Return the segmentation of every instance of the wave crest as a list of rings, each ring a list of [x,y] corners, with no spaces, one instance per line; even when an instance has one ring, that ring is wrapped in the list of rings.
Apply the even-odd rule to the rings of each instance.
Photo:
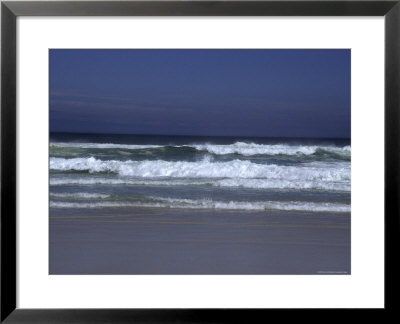
[[[350,180],[350,166],[338,163],[327,168],[325,164],[312,163],[302,166],[285,166],[257,164],[249,161],[235,160],[224,162],[215,162],[209,159],[205,159],[201,161],[193,162],[180,161],[174,162],[158,160],[134,161],[118,161],[114,160],[104,161],[92,157],[88,158],[73,158],[69,159],[61,158],[50,158],[50,169],[58,171],[86,171],[90,173],[107,172],[116,173],[122,176],[141,177],[145,178],[150,177],[195,178],[258,178],[296,180],[316,180],[337,181]]]
[[[253,156],[300,156],[321,155],[325,154],[333,158],[349,160],[351,153],[351,146],[340,147],[330,146],[306,145],[271,144],[263,144],[236,142],[237,143],[224,145],[214,144],[205,144],[171,145],[140,145],[118,144],[104,143],[106,144],[94,143],[51,143],[50,148],[53,149],[70,148],[89,149],[121,149],[135,151],[144,151],[148,150],[154,153],[158,150],[165,154],[166,151],[171,150],[171,153],[177,154],[180,149],[184,151],[190,149],[200,152],[207,152],[216,155],[228,155],[235,154],[248,157]]]
[[[321,212],[350,212],[350,205],[335,203],[321,203],[292,201],[288,202],[278,201],[219,201],[208,200],[204,199],[200,200],[153,197],[147,197],[145,201],[123,202],[114,202],[110,201],[102,202],[60,202],[50,201],[50,207],[57,208],[91,208],[114,207],[140,207],[175,208],[198,209],[238,210],[246,210],[263,211],[273,210],[296,211]]]

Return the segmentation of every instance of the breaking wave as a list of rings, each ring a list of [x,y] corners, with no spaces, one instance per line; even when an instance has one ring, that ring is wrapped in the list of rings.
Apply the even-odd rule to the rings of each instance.
[[[50,158],[50,169],[54,171],[76,171],[92,173],[114,173],[119,175],[128,177],[151,178],[163,177],[176,178],[223,178],[246,179],[262,179],[292,181],[326,181],[330,182],[350,180],[350,168],[348,164],[340,163],[331,164],[328,168],[326,163],[310,163],[299,166],[267,165],[254,163],[249,161],[235,160],[224,162],[215,162],[209,159],[205,159],[201,161],[191,162],[180,161],[176,162],[156,160],[157,161],[119,161],[115,160],[103,161],[92,157],[90,158],[73,158],[69,159],[61,158]]]
[[[242,179],[238,178],[222,179],[143,179],[121,178],[116,179],[96,177],[92,178],[74,178],[65,177],[61,178],[50,178],[50,186],[75,185],[113,185],[156,186],[208,186],[226,188],[266,189],[299,189],[341,191],[350,191],[350,183],[347,181],[330,182],[318,180],[309,181],[299,180],[294,180],[290,181],[281,179]]]
[[[227,202],[223,201],[182,199],[151,197],[152,198],[147,198],[143,201],[139,201],[115,202],[111,201],[103,202],[62,202],[50,201],[50,207],[57,208],[91,208],[114,207],[141,207],[174,208],[203,209],[239,210],[247,210],[262,211],[272,210],[295,211],[322,212],[350,212],[350,206],[348,205],[336,203],[325,203],[303,202],[293,201],[289,202],[275,201],[257,201],[253,202],[239,201],[231,201]]]
[[[303,145],[273,144],[262,144],[237,142],[229,145],[207,144],[195,144],[176,146],[178,145],[139,145],[119,144],[103,143],[105,144],[93,143],[51,143],[49,148],[54,150],[59,149],[71,148],[82,149],[109,149],[111,150],[120,149],[132,151],[140,151],[142,154],[147,152],[155,154],[160,153],[164,154],[168,153],[173,154],[186,154],[190,152],[203,152],[218,155],[227,155],[234,154],[248,157],[253,156],[297,156],[326,155],[334,158],[346,160],[350,160],[351,146],[337,147],[333,146]]]
[[[50,193],[50,197],[67,198],[87,199],[103,199],[108,198],[111,196],[107,194],[89,193],[84,192],[80,192],[78,193]]]

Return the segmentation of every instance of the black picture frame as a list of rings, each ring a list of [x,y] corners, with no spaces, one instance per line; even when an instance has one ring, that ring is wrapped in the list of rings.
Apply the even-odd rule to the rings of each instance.
[[[16,17],[21,16],[385,16],[385,22],[385,263],[385,308],[363,313],[370,318],[375,314],[380,317],[396,310],[399,284],[397,260],[399,253],[400,206],[399,193],[400,139],[399,135],[400,113],[400,0],[388,1],[355,1],[314,0],[310,1],[262,0],[255,1],[90,1],[2,1],[1,6],[1,204],[1,306],[0,322],[8,323],[133,323],[160,323],[236,322],[244,318],[249,322],[267,320],[266,316],[281,314],[282,310],[262,309],[87,309],[16,309],[16,203],[16,162],[16,36]],[[298,310],[294,310],[299,316],[310,317],[310,311],[319,318],[321,311],[332,312],[332,310]]]

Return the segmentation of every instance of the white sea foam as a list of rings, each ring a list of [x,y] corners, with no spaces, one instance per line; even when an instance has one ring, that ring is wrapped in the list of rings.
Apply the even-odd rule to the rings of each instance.
[[[88,143],[68,142],[54,142],[49,144],[54,147],[64,147],[85,148],[110,149],[116,148],[119,149],[127,149],[134,150],[143,149],[154,148],[163,147],[160,145],[136,145],[124,144],[102,143]]]
[[[143,179],[121,178],[116,179],[96,177],[92,178],[76,178],[66,177],[58,178],[50,177],[50,185],[54,186],[69,185],[122,185],[165,186],[200,186],[202,185],[225,188],[269,189],[300,189],[338,191],[350,191],[350,181],[331,182],[323,181],[289,181],[282,179],[273,180],[263,179],[242,179],[238,178],[220,179],[173,179],[169,178],[156,180],[154,179]]]
[[[212,144],[195,144],[176,146],[173,147],[191,147],[201,151],[205,151],[216,155],[239,154],[244,156],[263,155],[311,155],[316,153],[319,148],[328,152],[339,154],[350,158],[351,146],[340,147],[328,146],[306,145],[269,144],[257,144],[253,143],[235,142],[237,143],[224,145]],[[95,148],[105,149],[110,148],[136,150],[142,149],[157,148],[164,147],[161,145],[138,145],[103,143],[66,143],[56,142],[51,144],[52,146],[59,147]]]
[[[349,205],[334,203],[295,202],[297,201],[284,202],[282,201],[258,201],[254,202],[240,201],[232,201],[226,202],[222,201],[202,200],[179,199],[152,197],[154,201],[150,202],[104,202],[82,203],[59,202],[51,201],[50,203],[50,207],[57,208],[93,208],[116,207],[136,207],[169,208],[209,209],[236,210],[272,210],[295,211],[322,212],[350,212],[351,208]]]
[[[315,180],[309,181],[277,179],[248,179],[232,178],[230,179],[223,179],[215,181],[212,184],[213,186],[224,187],[256,189],[299,189],[338,191],[350,191],[351,186],[349,181],[335,181]]]
[[[213,185],[213,179],[174,179],[168,178],[162,179],[158,178],[154,179],[117,178],[94,177],[88,178],[64,177],[55,177],[52,175],[50,179],[50,185],[54,186],[63,185],[94,185],[98,184],[103,185],[144,185],[167,186],[192,185]]]
[[[98,198],[103,199],[110,197],[111,196],[107,194],[91,193],[81,192],[77,192],[75,193],[50,193],[50,197],[70,198],[87,199],[94,199]]]
[[[220,145],[210,144],[194,145],[195,149],[207,151],[210,153],[221,155],[232,154],[238,154],[246,156],[259,155],[299,155],[297,154],[309,155],[314,154],[319,149],[323,149],[330,152],[340,154],[350,154],[351,148],[352,147],[348,146],[342,148],[327,146],[314,146],[297,145],[275,144],[271,145],[250,143],[237,142],[230,145]]]
[[[124,161],[110,160],[104,161],[92,157],[88,158],[73,158],[69,159],[61,158],[50,158],[50,169],[60,171],[86,171],[90,173],[107,172],[116,173],[121,176],[140,177],[144,178],[151,177],[194,178],[261,178],[274,180],[299,181],[297,180],[312,181],[316,180],[323,181],[350,181],[350,165],[347,163],[339,163],[331,164],[329,168],[324,164],[311,163],[300,166],[285,166],[257,164],[249,161],[235,160],[224,162],[215,162],[208,159],[194,162],[179,161],[175,162],[171,161],[154,160],[138,161]]]
[[[144,161],[103,161],[93,158],[74,158],[70,159],[50,158],[50,169],[60,171],[86,171],[91,173],[108,172],[119,174],[120,178],[92,177],[59,177],[51,176],[50,185],[65,185],[69,184],[84,185],[93,185],[97,184],[114,185],[208,185],[218,187],[236,187],[266,189],[270,188],[287,189],[309,189],[343,191],[350,191],[350,164],[345,162],[328,163],[316,162],[308,163],[301,166],[284,166],[259,164],[248,161],[236,160],[224,162],[217,162],[206,159],[198,162]]]

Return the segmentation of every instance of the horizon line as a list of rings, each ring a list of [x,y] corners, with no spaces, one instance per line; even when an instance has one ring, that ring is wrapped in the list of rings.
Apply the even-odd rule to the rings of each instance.
[[[244,135],[197,135],[175,134],[146,134],[124,133],[109,133],[87,132],[80,132],[58,131],[49,131],[49,134],[62,134],[97,135],[115,135],[138,136],[169,136],[180,137],[178,136],[185,137],[232,137],[263,138],[279,138],[302,139],[342,139],[351,140],[351,137],[339,137],[327,136],[323,137],[309,136],[310,137],[302,136],[266,136]]]

